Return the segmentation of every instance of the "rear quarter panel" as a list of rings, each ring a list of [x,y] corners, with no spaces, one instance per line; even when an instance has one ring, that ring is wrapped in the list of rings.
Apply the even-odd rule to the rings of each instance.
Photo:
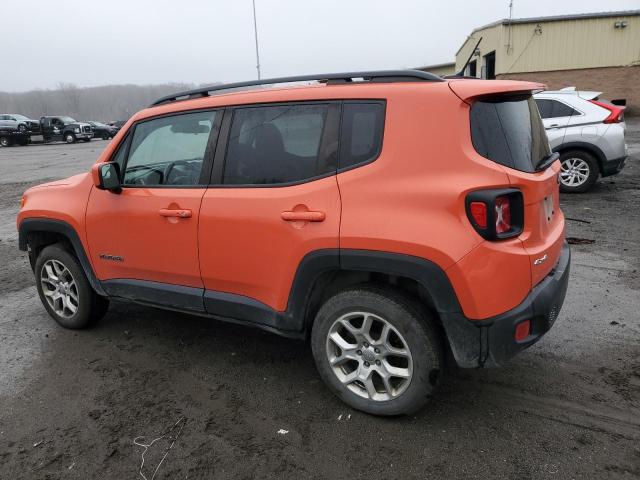
[[[341,173],[338,178],[342,203],[342,217],[340,233],[340,248],[384,251],[412,255],[432,261],[445,271],[452,284],[465,315],[470,318],[485,318],[505,311],[521,302],[531,289],[531,278],[528,256],[519,239],[495,243],[484,241],[471,226],[465,212],[465,197],[469,191],[486,188],[505,188],[510,186],[510,180],[503,167],[478,155],[470,142],[469,105],[453,94],[444,83],[404,89],[388,97],[383,149],[378,159],[371,164]],[[498,291],[508,293],[497,295]]]
[[[471,145],[461,142],[460,138],[468,134],[468,107],[450,92],[446,83],[402,89],[387,98],[386,116],[383,145],[380,155],[373,163],[340,173],[338,179],[342,203],[342,217],[340,235],[340,248],[375,250],[406,254],[428,259],[445,269],[451,266],[482,241],[469,224],[464,211],[464,198],[467,192],[482,185],[508,186],[508,178],[501,167],[488,161],[483,165],[468,160],[470,156],[475,156]]]

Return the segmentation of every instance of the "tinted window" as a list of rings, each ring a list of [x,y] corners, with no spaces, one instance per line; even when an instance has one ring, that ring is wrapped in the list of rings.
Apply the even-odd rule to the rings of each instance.
[[[382,143],[384,120],[384,103],[373,103],[353,102],[355,103],[344,103],[342,120],[339,159],[339,168],[345,168],[373,160],[378,156]]]
[[[500,98],[490,100],[476,101],[471,108],[471,134],[474,147],[479,154],[502,165],[526,172],[532,172],[539,161],[550,154],[549,144],[538,111],[532,97],[523,97]]]
[[[561,102],[553,100],[547,99],[536,99],[536,101],[540,114],[543,119],[549,118],[553,118],[564,117],[581,114],[575,110],[567,105]]]
[[[124,176],[124,185],[146,185],[150,186],[165,185],[198,185],[208,141],[217,112],[208,111],[164,117],[140,123],[136,126],[132,139]]]
[[[314,177],[335,171],[335,154],[332,156],[323,151],[322,144],[329,106],[325,104],[270,106],[240,108],[235,111],[229,136],[223,180],[224,184],[269,184],[295,182]]]

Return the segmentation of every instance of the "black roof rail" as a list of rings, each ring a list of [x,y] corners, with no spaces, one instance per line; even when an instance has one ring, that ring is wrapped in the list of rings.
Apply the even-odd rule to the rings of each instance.
[[[211,92],[255,86],[312,81],[331,84],[338,83],[347,83],[354,82],[354,79],[361,79],[365,82],[389,83],[394,82],[417,82],[424,81],[439,82],[444,80],[440,77],[430,73],[418,70],[389,70],[387,71],[373,71],[337,73],[308,75],[257,80],[226,84],[214,85],[177,93],[163,97],[155,101],[151,106],[156,106],[177,101],[210,96]]]

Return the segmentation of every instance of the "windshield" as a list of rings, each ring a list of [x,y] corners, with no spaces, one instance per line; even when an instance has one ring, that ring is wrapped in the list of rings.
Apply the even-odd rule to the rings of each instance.
[[[15,118],[17,120],[22,121],[26,121],[30,120],[29,118],[23,115],[17,114],[11,114],[11,116]]]
[[[477,101],[471,106],[471,133],[473,146],[478,153],[484,157],[505,166],[526,172],[534,172],[540,161],[551,154],[548,141],[540,115],[532,96],[503,96]]]
[[[65,124],[76,123],[76,120],[72,118],[67,116],[62,116],[64,117],[59,117],[61,121]]]

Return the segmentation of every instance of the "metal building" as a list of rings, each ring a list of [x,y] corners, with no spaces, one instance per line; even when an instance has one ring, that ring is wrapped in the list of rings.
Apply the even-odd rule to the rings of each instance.
[[[473,30],[455,55],[455,72],[459,71],[471,56],[471,60],[464,74],[484,78],[502,78],[532,80],[547,84],[550,90],[574,85],[580,90],[595,90],[603,92],[603,97],[611,100],[626,99],[629,113],[640,113],[640,10],[501,20]],[[473,49],[481,37],[482,39],[477,49]],[[430,67],[420,67],[426,70]]]

